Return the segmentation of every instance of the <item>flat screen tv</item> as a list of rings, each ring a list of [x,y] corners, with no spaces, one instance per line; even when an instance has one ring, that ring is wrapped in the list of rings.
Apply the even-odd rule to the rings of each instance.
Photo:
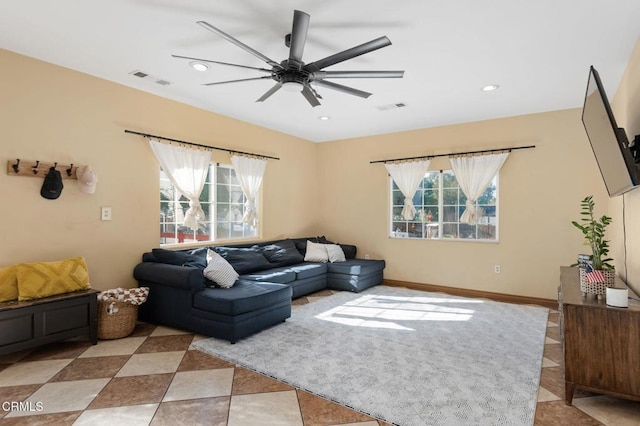
[[[607,190],[610,197],[619,195],[634,188],[640,181],[640,170],[635,160],[635,151],[638,147],[630,147],[625,130],[617,126],[613,113],[598,73],[591,65],[582,114],[582,120],[589,140]]]

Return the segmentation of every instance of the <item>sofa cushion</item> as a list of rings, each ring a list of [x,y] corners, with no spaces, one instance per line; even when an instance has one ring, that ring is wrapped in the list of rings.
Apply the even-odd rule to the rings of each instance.
[[[210,312],[226,315],[237,315],[258,310],[263,307],[271,305],[287,298],[291,298],[291,291],[290,287],[282,284],[264,283],[258,283],[240,279],[233,287],[228,289],[210,288],[205,289],[195,294],[193,304],[195,308]]]
[[[304,261],[304,258],[297,249],[296,246],[292,240],[287,239],[260,247],[261,252],[265,257],[274,267],[278,267],[292,265],[300,263]]]
[[[207,247],[200,247],[189,251],[190,257],[188,261],[183,264],[183,266],[191,266],[199,268],[205,268],[207,265],[209,260],[207,254],[210,249]]]
[[[288,269],[296,273],[296,279],[299,280],[308,278],[324,274],[327,272],[327,265],[323,263],[303,263],[301,264],[292,266]]]
[[[282,267],[261,271],[257,271],[253,273],[249,274],[243,274],[241,278],[253,281],[264,282],[280,283],[284,284],[289,283],[296,280],[296,273],[289,267]]]
[[[238,274],[231,265],[224,258],[214,251],[211,251],[207,256],[210,260],[203,273],[206,278],[216,283],[220,288],[228,288],[232,287],[238,278]]]
[[[181,266],[186,262],[192,259],[191,254],[185,251],[175,250],[170,250],[159,248],[153,248],[152,251],[153,255],[157,260],[158,262],[163,263],[171,264]]]
[[[337,273],[349,275],[368,275],[375,272],[384,270],[385,264],[385,260],[359,259],[350,259],[344,262],[334,263],[327,264],[328,272],[331,273]]]
[[[340,246],[345,254],[345,258],[348,259],[353,259],[356,257],[357,251],[357,247],[354,245],[340,244]]]
[[[271,268],[272,266],[260,251],[257,246],[242,248],[220,246],[218,247],[214,247],[214,250],[230,263],[237,272],[241,275]]]
[[[192,250],[170,250],[159,248],[152,249],[153,260],[158,261],[156,262],[182,266],[192,266],[200,268],[204,268],[207,266],[207,262],[206,258],[207,248],[199,248]],[[143,257],[143,261],[148,260]]]

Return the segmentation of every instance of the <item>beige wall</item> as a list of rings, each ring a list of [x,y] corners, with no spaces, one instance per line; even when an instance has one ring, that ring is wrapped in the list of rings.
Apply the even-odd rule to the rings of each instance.
[[[60,199],[53,201],[39,197],[40,179],[0,175],[2,206],[0,210],[0,266],[26,261],[51,260],[81,255],[87,258],[94,287],[100,289],[136,285],[130,273],[143,252],[158,245],[158,165],[143,139],[122,133],[127,129],[282,157],[280,161],[269,161],[263,192],[263,239],[321,233],[340,242],[358,244],[359,254],[387,260],[386,277],[390,279],[555,299],[559,266],[573,263],[577,253],[584,251],[581,235],[569,222],[579,217],[579,202],[585,195],[594,194],[599,212],[613,215],[612,250],[620,273],[623,248],[621,196],[609,201],[580,120],[580,109],[576,109],[317,144],[190,107],[69,70],[0,50],[3,78],[0,82],[2,160],[23,159],[93,165],[99,176],[98,190],[92,197],[80,193],[69,179]],[[369,164],[370,160],[534,144],[537,148],[513,152],[500,173],[500,242],[480,243],[390,239],[388,177],[382,164]],[[636,47],[613,107],[630,136],[640,133],[640,49]],[[631,258],[640,251],[640,228],[632,218],[640,209],[640,190],[626,194],[627,265],[630,281],[640,287],[640,261]],[[100,206],[113,207],[113,221],[100,222]],[[447,168],[446,158],[432,161],[433,169]],[[501,264],[502,272],[495,275],[493,267]]]
[[[611,230],[608,234],[611,240],[611,254],[614,259],[617,272],[636,292],[640,294],[640,223],[638,219],[640,215],[640,189],[635,189],[621,196],[609,199],[609,215],[613,218]],[[632,141],[635,135],[640,134],[640,37],[634,49],[619,87],[613,98],[612,107],[618,126],[625,128],[628,138]]]
[[[386,278],[390,279],[552,299],[556,297],[560,265],[575,263],[576,254],[584,251],[581,235],[569,222],[579,218],[579,202],[585,196],[593,193],[602,211],[606,210],[606,190],[601,180],[581,122],[579,109],[561,111],[399,133],[321,144],[319,150],[322,205],[320,221],[328,236],[357,244],[360,257],[366,254],[387,260]],[[368,164],[371,160],[517,146],[536,145],[535,149],[513,151],[500,172],[499,243],[458,242],[427,240],[394,239],[388,238],[389,220],[389,186],[387,172],[382,164]],[[447,158],[432,161],[431,169],[449,168]],[[501,274],[494,273],[494,265],[501,265]]]
[[[263,239],[294,235],[315,235],[318,230],[316,211],[317,144],[211,113],[6,51],[0,50],[1,75],[0,86],[0,144],[3,164],[16,158],[64,164],[91,164],[100,178],[94,196],[79,193],[73,180],[64,179],[65,187],[59,200],[46,200],[39,195],[42,179],[11,176],[0,172],[0,193],[2,197],[0,212],[0,266],[21,262],[58,260],[66,257],[83,256],[87,259],[93,287],[98,289],[135,286],[131,273],[143,252],[158,246],[159,214],[159,168],[147,143],[141,137],[125,134],[126,129],[280,157],[280,161],[268,161],[263,190]],[[105,222],[99,220],[101,206],[112,206],[113,221]],[[215,157],[229,162],[227,153]]]

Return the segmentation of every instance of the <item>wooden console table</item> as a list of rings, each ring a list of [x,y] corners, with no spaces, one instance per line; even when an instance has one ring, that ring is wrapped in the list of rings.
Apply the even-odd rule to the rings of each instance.
[[[87,336],[94,346],[97,342],[97,290],[84,290],[30,301],[20,302],[15,301],[0,303],[0,355],[74,337]]]
[[[632,400],[640,401],[640,303],[630,299],[628,308],[607,307],[605,299],[598,300],[594,295],[583,296],[579,284],[579,273],[577,268],[561,267],[559,294],[560,328],[563,338],[565,387],[565,403],[571,405],[575,388]],[[626,287],[622,280],[617,280],[616,287]],[[639,298],[630,289],[629,296]]]

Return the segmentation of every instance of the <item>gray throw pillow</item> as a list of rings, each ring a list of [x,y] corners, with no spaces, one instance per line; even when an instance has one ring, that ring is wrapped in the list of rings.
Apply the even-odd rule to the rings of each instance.
[[[307,241],[306,253],[304,259],[304,260],[308,262],[312,262],[327,263],[329,259],[328,257],[328,253],[325,247],[325,244],[315,243],[311,241]]]
[[[346,262],[345,254],[343,250],[340,245],[336,244],[324,244],[327,251],[328,255],[329,262],[333,263],[338,262]]]

